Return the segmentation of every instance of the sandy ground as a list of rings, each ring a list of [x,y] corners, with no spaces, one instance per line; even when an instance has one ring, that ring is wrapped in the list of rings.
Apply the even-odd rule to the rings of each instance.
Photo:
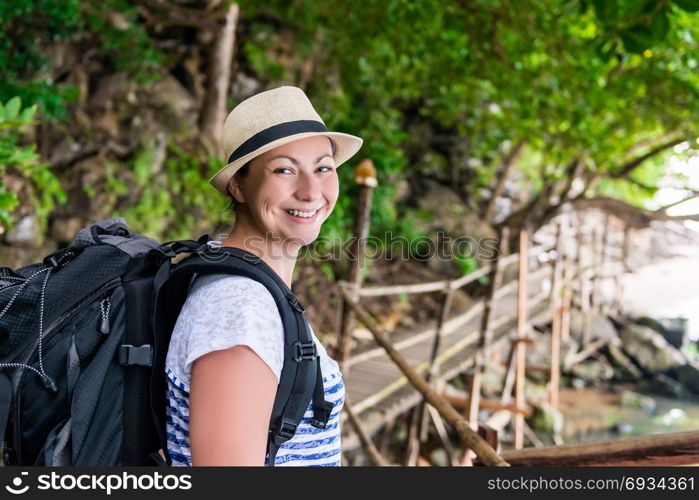
[[[689,319],[689,337],[693,339],[699,339],[699,247],[676,247],[676,252],[678,256],[641,267],[624,276],[624,302],[626,311],[658,317],[674,317],[683,316]]]

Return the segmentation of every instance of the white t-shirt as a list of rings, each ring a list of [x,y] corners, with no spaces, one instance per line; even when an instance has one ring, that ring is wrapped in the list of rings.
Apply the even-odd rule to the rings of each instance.
[[[199,276],[193,284],[173,330],[166,360],[166,373],[168,377],[167,429],[168,451],[174,465],[191,465],[188,428],[189,420],[189,393],[192,362],[205,354],[237,345],[247,345],[268,365],[279,381],[284,359],[284,332],[280,314],[273,297],[263,284],[247,277],[224,274]],[[325,429],[314,428],[310,423],[313,413],[310,403],[294,437],[281,446],[275,461],[275,466],[339,466],[341,445],[339,416],[344,402],[344,383],[337,363],[331,359],[311,328],[311,333],[319,352],[326,400],[335,404]],[[266,455],[264,466],[269,463]]]

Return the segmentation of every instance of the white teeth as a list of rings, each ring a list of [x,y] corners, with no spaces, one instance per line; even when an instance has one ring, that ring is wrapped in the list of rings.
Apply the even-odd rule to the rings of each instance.
[[[317,211],[318,210],[311,212],[304,212],[296,210],[286,210],[289,214],[293,216],[304,217],[309,218],[307,217],[312,217]]]

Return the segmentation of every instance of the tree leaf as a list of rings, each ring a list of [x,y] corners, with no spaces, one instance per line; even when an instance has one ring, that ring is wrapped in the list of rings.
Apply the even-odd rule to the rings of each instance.
[[[655,15],[652,19],[650,24],[650,28],[653,38],[656,42],[663,41],[666,37],[669,31],[670,27],[670,22],[668,18],[668,14],[667,9],[663,9]]]
[[[635,25],[621,34],[621,39],[623,43],[625,50],[631,53],[641,54],[653,44],[653,37],[648,27],[641,25]]]
[[[672,0],[674,4],[675,4],[682,9],[689,12],[695,12],[699,10],[699,0]]]
[[[16,96],[9,100],[5,106],[5,121],[12,121],[16,119],[18,115],[21,105],[21,99]]]

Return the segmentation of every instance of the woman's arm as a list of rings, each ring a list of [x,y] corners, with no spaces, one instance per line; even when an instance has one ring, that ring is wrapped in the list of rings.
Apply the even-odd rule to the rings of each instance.
[[[269,424],[277,388],[277,379],[268,365],[248,346],[238,345],[227,349],[210,352],[195,360],[192,366],[189,401],[190,420],[189,425],[192,465],[245,465],[260,466],[264,465]]]

